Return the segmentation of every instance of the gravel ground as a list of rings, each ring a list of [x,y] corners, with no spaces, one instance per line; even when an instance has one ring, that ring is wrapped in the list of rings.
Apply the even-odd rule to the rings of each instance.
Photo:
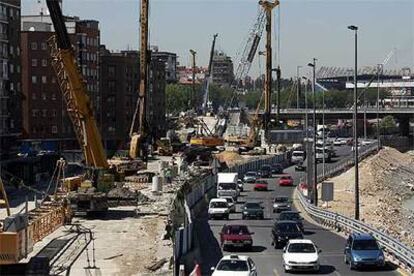
[[[414,246],[414,211],[403,208],[403,202],[408,199],[414,196],[414,156],[402,153],[392,148],[386,147],[377,154],[368,158],[361,162],[359,167],[360,185],[360,208],[361,219],[381,230],[388,233],[412,247]],[[338,176],[328,180],[334,182],[335,191],[334,196],[334,201],[329,203],[329,209],[352,217],[354,213],[354,168],[353,168]],[[326,204],[321,202],[322,206],[326,208]]]

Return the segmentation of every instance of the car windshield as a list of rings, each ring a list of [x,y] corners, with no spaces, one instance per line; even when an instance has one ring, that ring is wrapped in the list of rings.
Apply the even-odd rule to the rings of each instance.
[[[292,156],[299,157],[303,157],[304,155],[304,153],[302,152],[294,152],[293,151]]]
[[[371,240],[355,240],[353,243],[353,249],[356,250],[377,250],[379,249],[378,245],[375,240],[371,239],[373,240],[369,239]]]
[[[233,199],[231,198],[225,198],[228,203],[233,203]]]
[[[300,218],[299,214],[297,213],[284,213],[282,212],[279,217],[282,220],[299,220]]]
[[[276,197],[274,200],[275,203],[281,203],[288,202],[288,198],[286,197]]]
[[[224,271],[248,271],[248,266],[246,261],[236,260],[222,260],[219,264],[217,268],[217,270]]]
[[[213,208],[227,208],[228,206],[229,205],[225,202],[212,202],[210,206]]]
[[[254,172],[248,172],[244,175],[247,176],[256,176],[256,173]]]
[[[315,253],[316,251],[314,246],[312,245],[314,244],[306,243],[293,243],[289,245],[288,252],[293,253]]]
[[[261,208],[260,204],[256,203],[246,203],[245,206],[247,209],[261,209]]]
[[[277,228],[282,232],[297,232],[299,231],[298,227],[296,223],[279,223],[278,225],[277,223]]]
[[[226,190],[235,190],[236,188],[236,184],[234,183],[220,183],[219,186],[221,189]]]
[[[248,235],[249,233],[248,228],[246,226],[242,225],[240,226],[229,226],[228,231],[227,229],[227,234],[238,235]]]

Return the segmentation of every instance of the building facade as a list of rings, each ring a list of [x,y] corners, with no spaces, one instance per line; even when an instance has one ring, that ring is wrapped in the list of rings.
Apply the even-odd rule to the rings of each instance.
[[[49,38],[54,35],[53,26],[49,16],[41,15],[22,16],[21,36],[22,68],[23,116],[24,142],[40,145],[39,149],[56,150],[79,148],[73,129],[72,124],[66,112],[66,106],[57,81],[55,72],[51,65],[51,60],[48,42]],[[77,57],[77,61],[85,81],[86,87],[93,106],[98,125],[100,127],[101,99],[99,92],[99,48],[100,40],[99,23],[94,20],[81,20],[76,17],[65,17],[65,23]]]
[[[160,52],[156,47],[155,49],[152,53],[151,56],[153,60],[157,60],[163,62],[165,65],[165,78],[167,83],[176,83],[177,81],[178,74],[177,69],[177,56],[175,53],[167,52]]]
[[[101,58],[100,69],[101,81],[100,86],[102,97],[102,118],[103,126],[102,135],[107,149],[124,149],[129,140],[129,134],[133,116],[135,111],[138,97],[139,77],[139,52],[135,51],[125,51],[113,53],[107,50],[102,45],[101,50]],[[150,130],[155,137],[160,137],[165,135],[166,128],[165,123],[165,63],[154,58],[153,57],[150,66],[150,73],[149,88],[147,100],[147,119],[150,126]]]
[[[230,86],[234,79],[234,71],[232,59],[224,53],[223,52],[215,51],[213,56],[212,65],[212,77],[213,83],[222,86]]]
[[[20,27],[20,22],[21,0],[2,0],[0,3],[0,136],[1,158],[7,158],[18,151],[16,140],[21,134],[21,82],[20,78],[21,74],[20,51],[20,37],[19,33]]]

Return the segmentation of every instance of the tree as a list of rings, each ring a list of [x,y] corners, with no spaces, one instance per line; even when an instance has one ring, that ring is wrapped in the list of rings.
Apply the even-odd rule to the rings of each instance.
[[[390,115],[388,115],[383,118],[380,123],[380,127],[383,131],[383,133],[388,134],[392,132],[392,130],[396,128],[396,123],[394,117]]]

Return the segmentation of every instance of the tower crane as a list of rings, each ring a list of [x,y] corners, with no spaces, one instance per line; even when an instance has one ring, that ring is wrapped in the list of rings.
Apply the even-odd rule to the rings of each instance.
[[[202,106],[203,114],[206,114],[212,107],[211,108],[211,103],[209,100],[209,86],[212,79],[212,63],[214,54],[216,39],[218,35],[219,34],[214,34],[213,36],[213,40],[211,48],[210,53],[208,68],[207,73],[205,77],[204,86],[203,102]]]

